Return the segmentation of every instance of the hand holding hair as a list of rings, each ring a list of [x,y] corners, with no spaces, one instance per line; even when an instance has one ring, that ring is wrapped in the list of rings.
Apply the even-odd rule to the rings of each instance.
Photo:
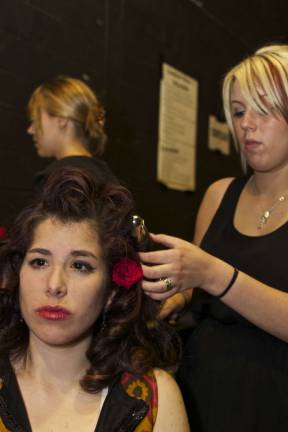
[[[233,278],[230,288],[235,281],[235,273],[233,276],[233,269],[230,265],[207,253],[197,246],[187,241],[174,237],[162,234],[151,234],[153,241],[163,245],[169,249],[140,253],[144,278],[142,286],[146,294],[156,300],[164,300],[179,292],[198,287],[203,289],[215,296],[221,295]]]
[[[157,300],[163,300],[178,292],[183,291],[192,287],[205,285],[206,272],[207,266],[210,260],[210,256],[193,244],[175,237],[162,234],[155,235],[151,234],[153,241],[161,244],[169,249],[143,253],[140,253],[140,258],[142,262],[142,266],[145,280],[144,278],[142,285],[146,294]],[[169,282],[167,285],[167,278]]]

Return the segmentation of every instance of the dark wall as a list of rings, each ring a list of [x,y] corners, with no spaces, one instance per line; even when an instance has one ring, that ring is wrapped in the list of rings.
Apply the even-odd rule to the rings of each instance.
[[[76,77],[88,76],[90,85],[95,89],[107,108],[107,125],[109,144],[105,157],[114,171],[134,193],[139,213],[143,215],[150,229],[155,232],[161,231],[191,239],[196,211],[204,191],[210,182],[220,177],[238,174],[240,170],[236,155],[228,157],[207,150],[207,133],[208,115],[213,114],[221,118],[220,81],[225,71],[249,51],[247,44],[224,25],[201,7],[201,2],[181,0],[5,0],[0,3],[0,143],[0,197],[1,201],[0,224],[5,224],[14,212],[24,204],[31,188],[34,173],[50,162],[37,157],[30,138],[26,134],[27,123],[25,109],[31,91],[44,80],[55,75],[64,74]],[[159,100],[159,82],[163,60],[197,79],[199,83],[199,99],[197,149],[197,192],[183,193],[169,190],[156,181],[156,166]]]

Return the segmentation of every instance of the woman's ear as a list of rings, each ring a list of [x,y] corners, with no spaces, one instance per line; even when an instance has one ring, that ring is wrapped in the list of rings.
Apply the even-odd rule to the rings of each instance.
[[[62,117],[57,117],[57,122],[60,129],[65,129],[67,126],[69,121],[70,120]]]

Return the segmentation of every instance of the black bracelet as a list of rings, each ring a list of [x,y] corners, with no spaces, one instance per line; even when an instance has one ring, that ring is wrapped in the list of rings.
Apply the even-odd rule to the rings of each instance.
[[[239,272],[237,268],[234,268],[233,276],[232,277],[229,283],[222,293],[216,296],[217,298],[221,298],[228,292],[235,282],[238,276]]]

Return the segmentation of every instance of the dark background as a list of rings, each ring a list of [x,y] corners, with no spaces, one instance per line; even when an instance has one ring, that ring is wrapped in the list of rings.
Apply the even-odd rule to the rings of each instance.
[[[245,55],[264,44],[271,42],[288,42],[287,20],[288,0],[243,0],[239,2],[221,0],[0,0],[0,198],[1,202],[0,225],[7,225],[13,214],[24,205],[31,189],[34,173],[51,161],[37,157],[30,137],[26,135],[27,122],[25,110],[30,95],[34,88],[48,78],[60,74],[64,74],[80,78],[86,75],[90,78],[88,82],[100,97],[107,109],[107,127],[109,142],[105,157],[113,170],[134,193],[139,213],[143,215],[149,228],[155,232],[164,232],[192,239],[196,211],[205,190],[209,183],[224,176],[237,175],[241,172],[237,157],[234,153],[228,157],[208,150],[207,143],[208,115],[213,114],[223,120],[221,100],[221,80],[225,72]],[[180,192],[169,190],[156,181],[156,167],[159,97],[159,81],[161,77],[161,63],[164,61],[199,80],[199,95],[197,149],[197,192]]]

